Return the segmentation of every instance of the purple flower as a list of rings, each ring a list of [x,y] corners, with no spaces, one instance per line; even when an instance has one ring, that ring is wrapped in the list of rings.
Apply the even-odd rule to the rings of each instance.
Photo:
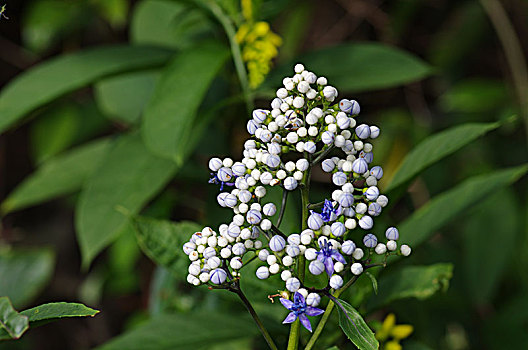
[[[317,260],[321,261],[325,266],[326,273],[330,276],[334,273],[334,265],[333,260],[338,261],[346,265],[346,262],[342,255],[338,251],[334,249],[331,243],[327,239],[323,239],[318,242],[322,250],[316,252],[317,256]]]
[[[321,216],[322,217],[324,222],[328,222],[333,221],[337,218],[337,216],[341,214],[341,208],[339,207],[335,210],[331,201],[327,199],[325,199],[325,200],[322,211]]]
[[[298,317],[303,326],[309,331],[312,332],[312,328],[307,316],[316,316],[321,315],[325,311],[318,308],[307,306],[305,299],[301,293],[295,292],[293,302],[287,299],[281,298],[280,300],[283,306],[289,310],[290,312],[286,318],[284,319],[283,324],[294,322]]]
[[[212,176],[209,180],[208,183],[213,184],[220,184],[220,191],[223,191],[223,189],[225,185],[229,186],[233,186],[236,184],[224,181],[221,181],[218,176],[217,173],[211,173],[211,177]]]

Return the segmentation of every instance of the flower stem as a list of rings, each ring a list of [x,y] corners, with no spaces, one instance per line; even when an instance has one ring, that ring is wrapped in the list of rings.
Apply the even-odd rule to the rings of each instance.
[[[283,216],[285,212],[286,205],[289,191],[283,189],[283,191],[281,207],[278,219],[276,225],[277,228],[279,228],[283,218]]]
[[[310,202],[309,201],[310,180],[311,174],[311,165],[305,172],[300,186],[301,196],[302,219],[301,230],[307,229],[307,222],[309,214],[308,206]],[[292,325],[290,331],[287,350],[294,350],[298,349],[298,345],[300,336],[300,323],[297,319]],[[298,260],[297,270],[297,274],[301,284],[304,282],[305,270],[305,258],[301,255]],[[307,153],[304,157],[308,158]]]
[[[256,312],[247,298],[240,288],[239,283],[236,283],[236,287],[228,289],[237,294],[246,307],[249,313],[250,313],[254,320],[262,335],[265,339],[269,346],[273,350],[278,350],[278,349],[274,342],[269,333],[261,321]]]

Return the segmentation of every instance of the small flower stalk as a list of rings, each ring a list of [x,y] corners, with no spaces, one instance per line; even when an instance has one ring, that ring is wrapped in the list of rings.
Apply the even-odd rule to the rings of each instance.
[[[388,204],[388,198],[380,192],[377,186],[383,175],[383,169],[374,163],[372,140],[380,136],[380,128],[359,122],[360,106],[356,100],[338,99],[338,91],[323,77],[318,77],[298,63],[294,69],[294,75],[283,79],[283,87],[278,89],[269,109],[256,109],[247,123],[249,138],[245,141],[242,159],[236,162],[230,158],[213,158],[209,161],[210,183],[218,187],[218,205],[232,210],[231,220],[214,229],[207,227],[193,234],[183,248],[190,260],[187,281],[196,286],[204,284],[214,288],[239,288],[240,270],[250,263],[257,263],[256,277],[263,280],[273,278],[283,280],[281,304],[289,311],[284,323],[300,322],[308,331],[313,331],[308,317],[317,317],[324,312],[317,307],[331,299],[333,293],[349,286],[369,268],[385,265],[389,255],[407,256],[412,252],[409,246],[399,244],[399,230],[395,227],[377,227],[374,222]],[[302,230],[298,232],[282,232],[280,226],[284,212],[283,203],[273,203],[265,198],[270,187],[281,187],[285,199],[291,191],[301,191],[303,216]],[[311,173],[317,167],[327,174],[335,189],[325,198],[319,198],[320,203],[308,203]],[[307,285],[308,280],[318,280],[318,285]],[[308,273],[318,278],[305,278]]]

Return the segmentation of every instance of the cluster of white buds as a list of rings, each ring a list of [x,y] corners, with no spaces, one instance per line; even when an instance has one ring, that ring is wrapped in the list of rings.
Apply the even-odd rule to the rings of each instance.
[[[247,130],[251,136],[244,144],[243,158],[239,163],[229,159],[212,158],[209,162],[212,177],[210,182],[221,186],[217,199],[220,205],[234,210],[231,222],[220,226],[217,233],[208,227],[193,235],[183,248],[190,260],[188,280],[191,284],[225,285],[239,278],[239,270],[254,257],[265,263],[255,271],[258,279],[266,279],[278,274],[285,284],[285,290],[302,295],[309,306],[318,306],[324,291],[341,289],[351,277],[364,273],[375,255],[384,256],[384,264],[389,255],[398,254],[408,256],[412,250],[406,245],[398,247],[399,231],[393,226],[385,230],[386,241],[380,242],[373,232],[374,220],[388,203],[388,198],[380,193],[377,184],[384,174],[381,166],[373,166],[373,146],[369,141],[378,137],[381,130],[376,126],[356,123],[356,118],[360,112],[360,105],[354,100],[344,99],[335,104],[338,93],[337,89],[327,84],[327,79],[304,69],[304,65],[296,64],[294,76],[283,79],[283,87],[279,88],[269,110],[256,109],[247,124]],[[320,164],[324,172],[330,173],[333,184],[337,187],[324,202],[312,205],[302,232],[284,234],[269,219],[277,213],[277,206],[264,200],[267,186],[280,186],[285,191],[292,191],[309,183],[310,168]],[[327,275],[327,286],[322,289],[305,286],[299,275],[299,267],[305,264],[311,275]],[[338,153],[343,155],[329,157],[330,152]],[[244,258],[249,252],[251,259]]]

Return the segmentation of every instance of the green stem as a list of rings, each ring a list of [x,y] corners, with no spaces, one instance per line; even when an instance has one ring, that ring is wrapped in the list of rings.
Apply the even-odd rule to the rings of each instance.
[[[305,172],[302,180],[300,185],[301,197],[302,221],[301,230],[307,229],[307,222],[309,214],[308,206],[310,202],[309,201],[310,180],[311,174],[311,165]],[[298,345],[300,336],[300,323],[297,319],[291,326],[287,350],[294,350],[298,349]],[[305,260],[304,256],[299,256],[297,268],[297,274],[300,281],[302,284],[304,282],[305,270]],[[308,158],[308,157],[305,153],[305,157]]]
[[[247,74],[242,57],[240,47],[235,38],[236,30],[228,15],[225,14],[220,6],[215,1],[208,1],[207,6],[215,17],[220,23],[224,29],[228,37],[235,67],[241,86],[245,98],[246,106],[248,113],[252,112],[254,108],[253,101],[253,94],[250,88]]]
[[[237,284],[236,288],[232,288],[229,290],[237,294],[246,307],[249,313],[250,313],[254,320],[262,335],[265,339],[269,346],[273,350],[278,350],[278,349],[274,342],[269,333],[261,321],[253,307],[240,288],[238,284]]]
[[[324,313],[314,332],[306,346],[304,350],[311,350],[315,344],[319,337],[331,314],[334,308],[335,304],[332,300],[330,300]],[[356,282],[359,276],[355,276],[349,280],[342,288],[334,293],[333,296],[337,298],[347,289]]]
[[[479,0],[482,6],[490,19],[500,41],[502,45],[511,72],[514,88],[515,88],[525,125],[527,137],[528,137],[528,73],[527,64],[523,52],[521,44],[512,24],[508,17],[506,12],[500,2],[496,0]]]

